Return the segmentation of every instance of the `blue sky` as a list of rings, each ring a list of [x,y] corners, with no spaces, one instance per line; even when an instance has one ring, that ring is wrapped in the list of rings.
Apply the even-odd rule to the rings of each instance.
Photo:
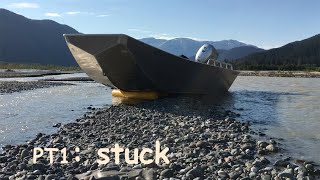
[[[214,40],[235,39],[246,43],[253,44],[266,49],[277,47],[296,40],[301,40],[320,33],[320,1],[316,0],[269,0],[265,1],[257,0],[204,0],[200,1],[192,0],[31,0],[27,1],[5,0],[0,0],[0,7],[13,11],[32,19],[51,19],[63,24],[69,25],[83,33],[123,33],[128,34],[136,38],[149,37],[163,38],[188,37],[200,40]]]

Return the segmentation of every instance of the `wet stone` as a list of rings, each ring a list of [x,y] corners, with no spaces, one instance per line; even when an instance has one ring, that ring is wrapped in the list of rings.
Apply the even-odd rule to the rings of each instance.
[[[168,178],[172,177],[174,172],[172,172],[174,171],[170,169],[166,169],[162,171],[161,170],[160,176]]]

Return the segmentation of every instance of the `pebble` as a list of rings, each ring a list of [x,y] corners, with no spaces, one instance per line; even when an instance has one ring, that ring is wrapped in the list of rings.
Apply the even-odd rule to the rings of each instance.
[[[279,167],[288,167],[286,166],[290,163],[289,162],[282,159],[277,160],[274,164],[274,166]]]
[[[30,151],[25,149],[23,150],[22,151],[20,157],[20,159],[23,159],[28,156]]]
[[[259,147],[264,148],[268,146],[269,144],[267,142],[263,141],[257,141],[258,148]]]
[[[239,172],[233,172],[229,173],[229,175],[230,179],[236,179],[241,176],[241,173]]]
[[[272,178],[272,176],[270,175],[262,175],[261,178],[263,180],[271,180]]]
[[[203,141],[199,141],[196,143],[196,147],[205,148],[209,146],[209,143]]]
[[[160,176],[168,178],[172,177],[174,172],[170,169],[166,169],[162,171],[161,170]]]
[[[314,170],[314,168],[312,164],[306,164],[305,167],[306,168],[308,172],[313,172]]]
[[[51,127],[56,127],[57,128],[61,127],[61,123],[58,123],[56,124]]]
[[[52,174],[50,174],[46,176],[45,179],[46,180],[55,180],[56,176]]]
[[[194,177],[202,177],[203,175],[203,170],[199,167],[195,167],[197,168],[194,168],[187,172],[187,175],[192,175]]]
[[[225,171],[221,170],[218,171],[218,176],[222,178],[227,178],[228,176],[228,175]]]
[[[278,174],[278,177],[282,178],[286,178],[293,179],[294,178],[293,171],[292,169],[285,169],[284,171]]]
[[[273,144],[268,144],[270,145],[266,146],[266,150],[270,152],[277,152],[278,150],[278,148]]]
[[[156,175],[154,170],[152,169],[145,169],[142,171],[142,175],[145,180],[155,180],[156,179]]]
[[[259,169],[255,166],[254,165],[251,169],[251,172],[257,173]]]

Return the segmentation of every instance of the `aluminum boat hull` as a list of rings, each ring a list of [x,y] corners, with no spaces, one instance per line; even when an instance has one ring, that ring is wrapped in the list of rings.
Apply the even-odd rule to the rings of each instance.
[[[239,73],[239,72],[232,70],[196,62],[179,57],[158,49],[126,35],[122,34],[92,35],[79,34],[75,35],[65,35],[66,42],[72,54],[79,65],[92,79],[100,83],[117,88],[123,91],[153,91],[172,94],[210,94],[227,92]]]

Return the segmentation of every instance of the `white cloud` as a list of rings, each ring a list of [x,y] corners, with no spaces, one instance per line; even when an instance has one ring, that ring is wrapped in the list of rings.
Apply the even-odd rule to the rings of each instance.
[[[163,36],[153,35],[155,36],[151,36],[157,39],[171,40],[176,38],[178,37],[168,36]]]
[[[203,39],[194,37],[185,37],[196,41],[209,41],[207,39]]]
[[[166,33],[159,33],[161,34],[156,34],[150,35],[153,37],[157,39],[162,39],[169,40],[174,39],[179,37],[172,36]]]
[[[167,33],[159,33],[155,34],[152,34],[151,37],[153,37],[157,39],[161,39],[170,40],[178,38],[186,38],[191,39],[197,41],[206,41],[208,40],[194,37],[186,36],[188,37],[182,36],[174,36]]]
[[[100,15],[95,16],[97,17],[107,17],[111,15],[109,14],[102,14]]]
[[[257,46],[266,50],[272,49],[275,48],[281,47],[283,45],[270,45],[260,44],[262,45],[257,45]]]
[[[254,43],[250,43],[248,44],[252,44],[260,48],[262,48],[266,50],[273,49],[273,48],[277,48],[281,47],[287,43],[274,42],[276,43],[266,43],[256,42],[252,42]]]
[[[55,13],[49,12],[44,14],[46,15],[44,16],[53,17],[61,17],[61,16],[59,13]]]
[[[130,28],[130,29],[127,30],[129,31],[142,33],[151,33],[151,31],[139,29],[134,28]]]
[[[69,11],[71,12],[66,12],[66,14],[71,15],[76,15],[82,13],[78,11]]]
[[[15,8],[38,8],[40,7],[39,4],[35,3],[21,2],[19,3],[13,3],[8,5],[8,7]]]

